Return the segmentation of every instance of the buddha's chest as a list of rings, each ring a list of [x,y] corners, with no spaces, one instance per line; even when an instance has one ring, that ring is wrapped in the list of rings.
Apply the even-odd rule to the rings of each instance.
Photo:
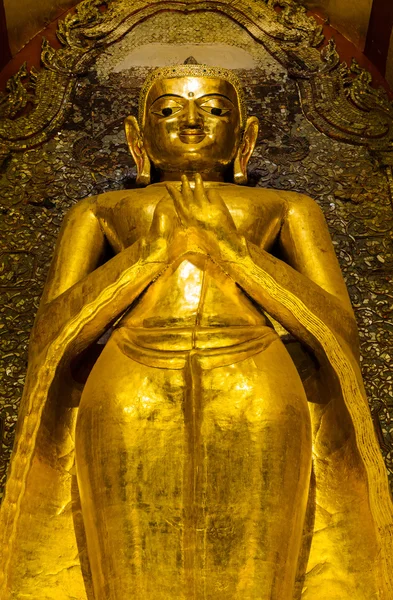
[[[165,199],[168,203],[172,202],[166,189],[156,188],[153,193],[130,192],[116,201],[100,202],[97,208],[97,215],[104,232],[114,251],[118,252],[131,245],[149,232],[157,205],[161,201]],[[224,189],[220,193],[227,206],[240,233],[250,241],[268,250],[274,243],[280,231],[284,211],[282,203],[267,195],[265,199],[260,193],[257,198],[248,197],[244,194],[240,195],[229,193]],[[174,221],[177,216],[173,208]]]

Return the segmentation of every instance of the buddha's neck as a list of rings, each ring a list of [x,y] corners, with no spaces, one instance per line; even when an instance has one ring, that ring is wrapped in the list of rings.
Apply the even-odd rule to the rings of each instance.
[[[159,176],[159,182],[174,181],[180,181],[183,174],[185,174],[190,181],[194,180],[196,172],[194,171],[186,171],[161,172]],[[210,182],[225,182],[226,180],[223,173],[215,171],[204,171],[199,173],[202,177],[203,181]]]

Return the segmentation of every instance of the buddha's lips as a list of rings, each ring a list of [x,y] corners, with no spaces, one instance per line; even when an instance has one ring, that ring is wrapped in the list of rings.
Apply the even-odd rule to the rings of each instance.
[[[197,129],[183,129],[179,134],[179,138],[182,142],[190,144],[194,143],[198,143],[202,141],[206,136],[206,134],[203,130]]]

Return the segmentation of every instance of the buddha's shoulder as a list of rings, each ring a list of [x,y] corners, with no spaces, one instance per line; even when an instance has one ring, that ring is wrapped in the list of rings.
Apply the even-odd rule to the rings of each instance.
[[[227,197],[228,199],[236,197],[243,198],[255,203],[272,203],[282,205],[289,208],[296,205],[310,202],[314,202],[311,198],[303,194],[296,192],[271,188],[253,187],[231,184],[229,184],[218,188],[223,198]]]
[[[166,189],[162,187],[158,188],[154,186],[146,186],[148,187],[121,190],[103,193],[96,197],[96,205],[116,205],[120,203],[132,201],[135,202],[145,202],[158,197],[160,198],[166,194]]]
[[[254,187],[232,184],[217,184],[219,185],[206,186],[216,188],[224,200],[231,202],[242,201],[257,205],[262,204],[269,204],[278,205],[285,209],[312,203],[316,204],[312,199],[301,193],[271,188]],[[89,211],[100,212],[100,209],[113,209],[121,205],[128,204],[135,207],[150,204],[154,204],[167,194],[165,186],[158,184],[154,184],[146,187],[105,192],[95,196],[88,197],[80,201],[71,211],[84,212]]]
[[[78,202],[78,203],[72,210],[76,209],[82,212],[91,211],[95,212],[100,209],[107,208],[114,208],[122,204],[132,202],[133,204],[144,203],[148,203],[160,198],[167,192],[160,188],[156,188],[153,186],[148,186],[145,188],[127,189],[123,190],[110,191],[94,196],[89,196]]]

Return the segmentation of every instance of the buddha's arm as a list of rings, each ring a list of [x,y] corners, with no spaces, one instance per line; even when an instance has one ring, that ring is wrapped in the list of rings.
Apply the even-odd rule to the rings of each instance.
[[[337,299],[345,310],[352,314],[352,308],[348,293],[334,249],[323,213],[315,201],[308,197],[300,194],[291,194],[288,198],[286,215],[281,229],[279,241],[284,260],[297,271],[318,285]]]
[[[106,241],[98,220],[95,214],[93,201],[89,199],[83,201],[69,212],[65,219],[59,236],[50,270],[31,338],[31,347],[35,352],[53,339],[60,331],[64,331],[79,319],[80,331],[77,338],[77,347],[73,344],[73,351],[79,352],[102,334],[105,330],[121,313],[125,311],[146,286],[166,268],[167,258],[164,239],[160,239],[154,244],[145,239],[141,239],[102,265]]]
[[[313,347],[313,339],[296,316],[301,304],[342,338],[351,348],[357,358],[358,342],[356,324],[347,291],[333,247],[324,217],[317,204],[311,199],[300,194],[288,201],[288,210],[282,228],[279,240],[285,262],[274,257],[265,251],[248,242],[249,255],[238,260],[234,258],[226,263],[226,270],[245,290],[255,300],[287,329]],[[277,283],[287,294],[279,304],[277,301],[276,291],[271,295]],[[289,306],[284,307],[284,299]]]

